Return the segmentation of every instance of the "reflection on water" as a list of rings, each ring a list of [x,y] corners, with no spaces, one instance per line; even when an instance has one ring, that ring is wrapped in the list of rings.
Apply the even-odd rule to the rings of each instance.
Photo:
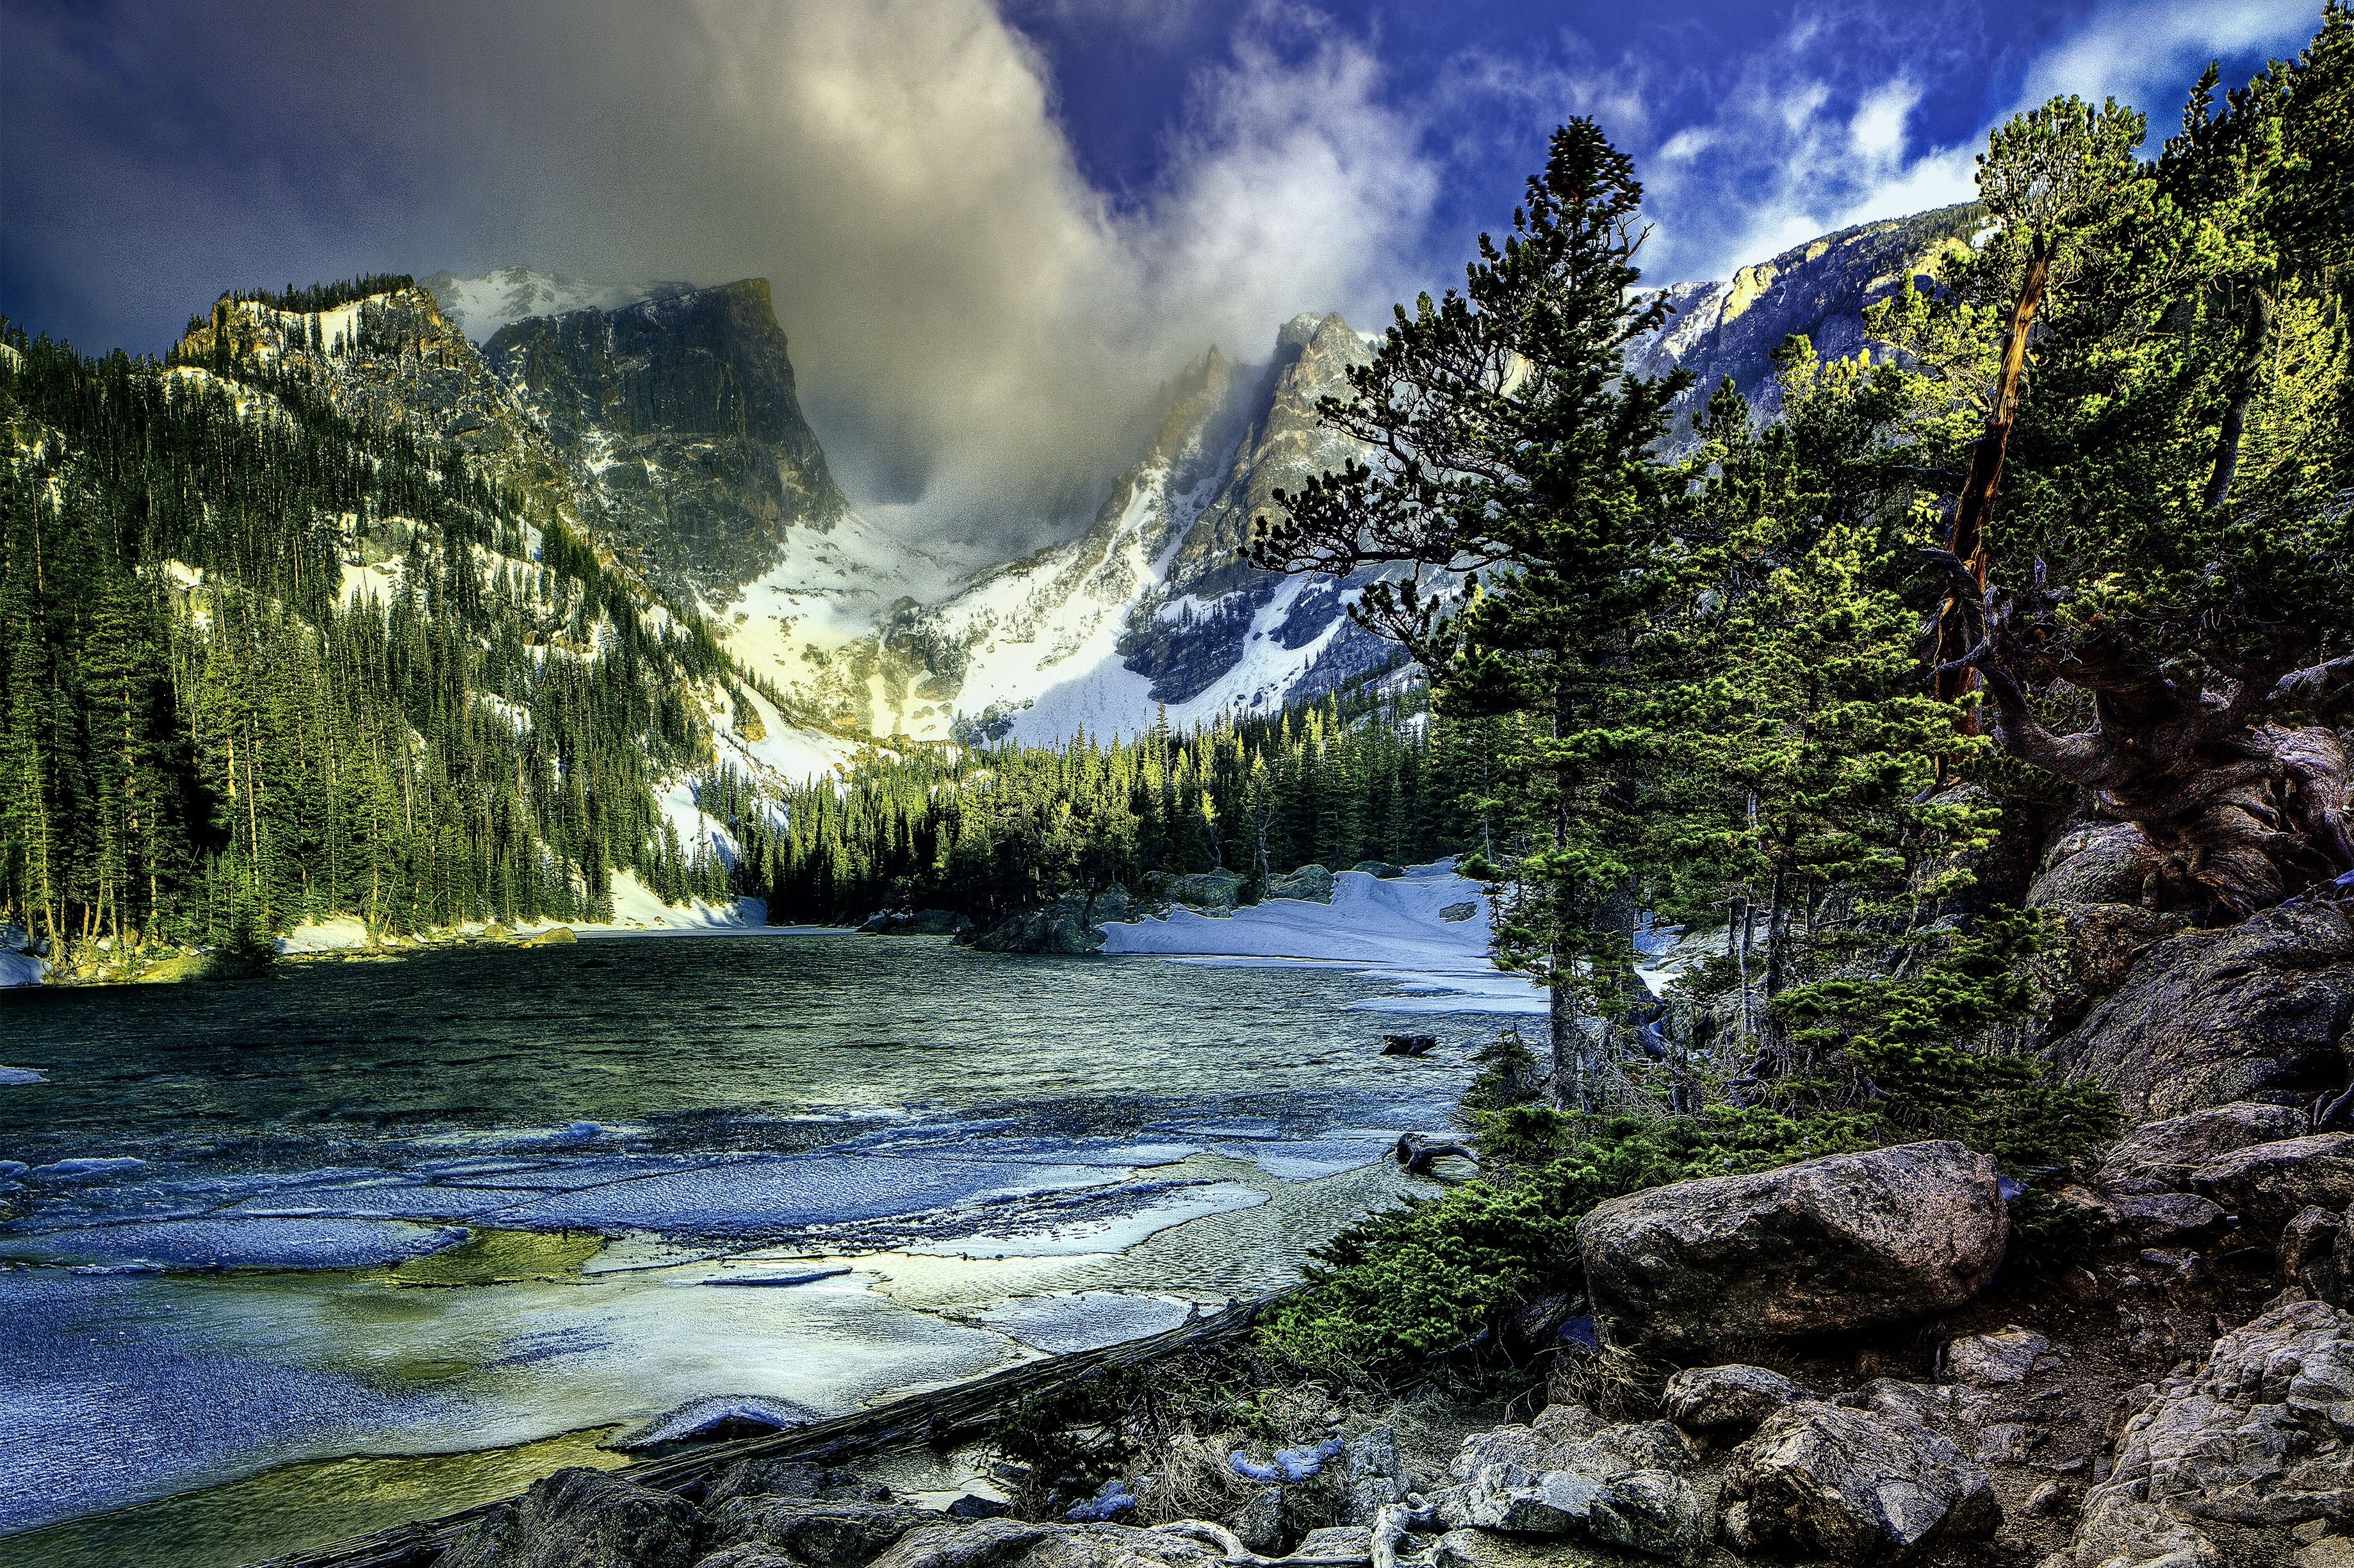
[[[1313,1241],[1406,1189],[1377,1158],[1397,1127],[1435,1125],[1461,1086],[1469,1024],[1435,1023],[1451,1047],[1415,1064],[1378,1055],[1382,1015],[1351,1006],[1396,994],[1390,980],[1326,969],[1206,969],[1147,959],[1007,959],[924,939],[819,935],[645,939],[567,948],[448,950],[398,962],[314,965],[234,986],[45,991],[0,997],[5,1061],[46,1073],[47,1085],[0,1088],[0,1159],[37,1168],[1,1186],[0,1318],[27,1326],[0,1363],[0,1531],[209,1487],[202,1495],[67,1528],[78,1542],[138,1530],[146,1563],[229,1563],[251,1553],[197,1539],[289,1546],[449,1506],[451,1484],[388,1465],[314,1508],[318,1472],[269,1467],[501,1446],[505,1453],[433,1461],[487,1496],[556,1465],[567,1433],[639,1423],[703,1395],[769,1396],[829,1410],[1034,1354],[1150,1330],[1192,1301],[1280,1284]],[[820,1259],[839,1271],[779,1289],[707,1285],[761,1258]],[[104,1560],[47,1531],[0,1542],[0,1562]],[[229,1510],[238,1531],[139,1525],[178,1510]]]

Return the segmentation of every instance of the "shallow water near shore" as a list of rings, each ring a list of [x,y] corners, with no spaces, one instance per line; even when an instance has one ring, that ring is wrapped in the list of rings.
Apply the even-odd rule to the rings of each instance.
[[[1403,988],[1385,975],[1332,969],[1204,967],[1159,958],[1008,959],[925,938],[752,934],[437,951],[396,963],[310,963],[230,986],[26,993],[0,998],[7,1059],[47,1081],[0,1088],[0,1310],[12,1341],[0,1364],[0,1563],[103,1560],[109,1551],[154,1563],[234,1563],[510,1490],[583,1444],[716,1395],[825,1414],[1044,1354],[1157,1331],[1203,1304],[1285,1283],[1316,1241],[1408,1189],[1381,1157],[1399,1128],[1439,1126],[1465,1080],[1478,1019],[1435,1014],[1415,1023],[1447,1043],[1416,1063],[1378,1054]],[[323,1464],[369,1461],[323,1510]]]

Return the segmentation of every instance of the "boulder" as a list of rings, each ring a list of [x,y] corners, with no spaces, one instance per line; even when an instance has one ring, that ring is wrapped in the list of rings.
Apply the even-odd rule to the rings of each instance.
[[[929,1510],[885,1503],[741,1493],[708,1509],[708,1538],[713,1546],[757,1542],[810,1568],[860,1568],[910,1531],[937,1521],[940,1515]]]
[[[2219,1520],[2280,1531],[2354,1515],[2354,1320],[2322,1301],[2300,1301],[2276,1308],[2216,1340],[2203,1370],[2150,1391],[2123,1430],[2114,1470],[2087,1498],[2087,1515],[2114,1500],[2164,1509],[2192,1520]]]
[[[1710,1532],[1706,1511],[1688,1478],[1691,1456],[1674,1427],[1662,1421],[1606,1427],[1581,1440],[1541,1439],[1525,1448],[1525,1459],[1510,1457],[1513,1442],[1486,1446],[1491,1457],[1471,1467],[1464,1485],[1432,1500],[1443,1522],[1455,1529],[1483,1529],[1519,1534],[1582,1538],[1681,1563],[1696,1563],[1705,1551]],[[1469,1443],[1458,1460],[1458,1473],[1475,1450]]]
[[[1381,879],[1392,879],[1405,875],[1405,868],[1390,863],[1375,861],[1365,861],[1357,863],[1352,870]]]
[[[1806,1388],[1765,1368],[1734,1364],[1680,1371],[1669,1379],[1662,1395],[1662,1414],[1680,1426],[1720,1438],[1745,1437],[1769,1416],[1786,1406],[1814,1397]]]
[[[1286,1527],[1282,1488],[1271,1485],[1255,1492],[1229,1520],[1235,1535],[1246,1549],[1265,1555],[1280,1554]]]
[[[1149,1530],[1114,1524],[1046,1525],[1001,1519],[969,1524],[940,1523],[913,1531],[876,1559],[872,1568],[1225,1568],[1224,1549],[1176,1531]]]
[[[880,912],[857,927],[861,932],[870,934],[912,936],[967,936],[973,930],[973,923],[958,912],[938,909]]]
[[[1720,1493],[1724,1537],[1737,1551],[1815,1553],[1841,1563],[1873,1564],[1902,1563],[1932,1543],[1991,1534],[2000,1519],[1989,1476],[1954,1445],[1917,1422],[1808,1400],[1776,1412],[1734,1456]]]
[[[970,946],[982,951],[1034,954],[1074,955],[1093,952],[1103,945],[1104,934],[1087,920],[1087,908],[1084,900],[1066,899],[1015,911],[971,938]]]
[[[2051,996],[2054,1015],[2073,1022],[2094,1002],[2122,987],[2143,953],[2158,942],[2190,929],[2187,916],[2143,908],[2138,905],[2101,903],[2067,906],[2061,909],[2061,938],[2054,949],[2036,961],[2037,975]]]
[[[2211,1201],[2185,1192],[2116,1196],[2111,1202],[2119,1239],[2134,1247],[2201,1244],[2224,1229],[2227,1213]]]
[[[716,1509],[737,1496],[886,1503],[894,1499],[889,1487],[865,1480],[846,1470],[828,1467],[806,1461],[763,1459],[745,1459],[729,1466],[709,1485],[702,1502],[706,1509]]]
[[[2065,828],[2054,837],[2025,896],[2029,907],[2064,909],[2074,906],[2105,905],[2140,906],[2153,890],[2160,863],[2136,825],[2120,822],[2080,822]]]
[[[1957,1382],[1981,1388],[2021,1383],[2038,1369],[2038,1364],[2052,1350],[2051,1342],[2042,1336],[2012,1324],[1995,1333],[1956,1339],[1947,1344],[1944,1360],[1946,1374]]]
[[[1349,1438],[1347,1448],[1347,1517],[1352,1524],[1371,1526],[1382,1507],[1405,1500],[1410,1489],[1410,1478],[1392,1427],[1381,1425]]]
[[[1331,904],[1334,885],[1334,874],[1319,864],[1310,864],[1283,875],[1271,876],[1268,880],[1265,896],[1268,898],[1284,898]]]
[[[1222,870],[1160,878],[1157,886],[1160,896],[1175,905],[1182,905],[1214,916],[1233,914],[1246,879],[1238,872]]]
[[[437,1568],[688,1568],[695,1560],[699,1511],[684,1499],[639,1485],[620,1475],[582,1467],[562,1469],[535,1484],[515,1502],[498,1504],[460,1535],[438,1560]]]
[[[1772,1171],[1705,1179],[1638,1192],[1600,1203],[1579,1224],[1578,1237],[1596,1321],[1607,1343],[1691,1361],[1727,1347],[1856,1329],[1953,1308],[1976,1295],[2002,1260],[2009,1227],[1993,1160],[1953,1142],[1931,1142],[1816,1159]]]
[[[2186,931],[2145,950],[2122,984],[2048,1049],[2054,1063],[2071,1078],[2095,1082],[2115,1092],[2129,1122],[2172,1117],[2242,1100],[2305,1100],[2344,1081],[2340,1046],[2354,1018],[2354,919],[2337,904],[2310,903],[2267,909],[2235,927]]]
[[[2213,1542],[2190,1520],[2172,1510],[2134,1500],[2121,1494],[2105,1491],[2085,1502],[2072,1545],[2045,1558],[2038,1568],[2221,1568],[2222,1559]]]
[[[2317,1134],[2244,1147],[2216,1157],[2191,1168],[2189,1185],[2198,1193],[2242,1218],[2243,1223],[2267,1236],[2274,1234],[2302,1208],[2317,1204],[2341,1212],[2354,1202],[2354,1132]]]
[[[2101,1188],[2112,1193],[2142,1194],[2187,1191],[2192,1170],[2213,1158],[2249,1146],[2295,1138],[2306,1130],[2305,1118],[2297,1109],[2285,1105],[2236,1102],[2143,1125],[2122,1139],[2106,1157],[2095,1179]]]
[[[2278,1250],[2281,1274],[2289,1285],[2302,1289],[2309,1298],[2334,1305],[2343,1305],[2343,1277],[2338,1257],[2346,1244],[2344,1214],[2317,1206],[2308,1206],[2293,1216],[2282,1233]]]

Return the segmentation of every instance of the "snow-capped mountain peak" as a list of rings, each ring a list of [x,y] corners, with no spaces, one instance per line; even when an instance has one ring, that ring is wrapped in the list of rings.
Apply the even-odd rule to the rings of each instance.
[[[695,286],[681,281],[598,283],[514,265],[463,278],[445,270],[422,281],[422,286],[434,294],[441,311],[472,342],[482,345],[504,327],[532,317],[558,316],[583,310],[613,311],[640,302],[690,292]]]

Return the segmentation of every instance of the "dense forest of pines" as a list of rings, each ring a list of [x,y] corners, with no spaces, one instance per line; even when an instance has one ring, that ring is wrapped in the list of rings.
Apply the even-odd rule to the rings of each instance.
[[[0,474],[0,913],[54,952],[92,941],[236,943],[339,912],[395,933],[470,919],[588,916],[606,907],[612,871],[634,866],[672,892],[718,890],[720,868],[685,865],[660,826],[648,779],[699,757],[689,684],[722,673],[723,656],[702,629],[641,616],[641,597],[557,523],[537,526],[451,451],[349,421],[303,379],[241,368],[236,380],[113,355],[99,361],[13,330],[0,374],[0,419],[14,450]],[[399,558],[406,592],[345,598],[344,561],[361,540]]]
[[[1432,726],[1418,692],[1406,696],[1335,696],[1278,717],[1223,724],[1179,736],[1163,725],[1130,740],[1077,737],[1058,747],[936,747],[864,760],[845,777],[788,791],[780,806],[755,800],[738,777],[724,773],[703,780],[698,798],[743,846],[738,885],[769,899],[772,919],[854,921],[882,907],[909,905],[950,909],[982,920],[1037,902],[1117,886],[1143,894],[1153,875],[1229,870],[1244,876],[1244,899],[1255,898],[1268,878],[1314,863],[1342,870],[1363,861],[1421,861],[1479,844],[1484,765],[1475,732],[1444,722]]]

